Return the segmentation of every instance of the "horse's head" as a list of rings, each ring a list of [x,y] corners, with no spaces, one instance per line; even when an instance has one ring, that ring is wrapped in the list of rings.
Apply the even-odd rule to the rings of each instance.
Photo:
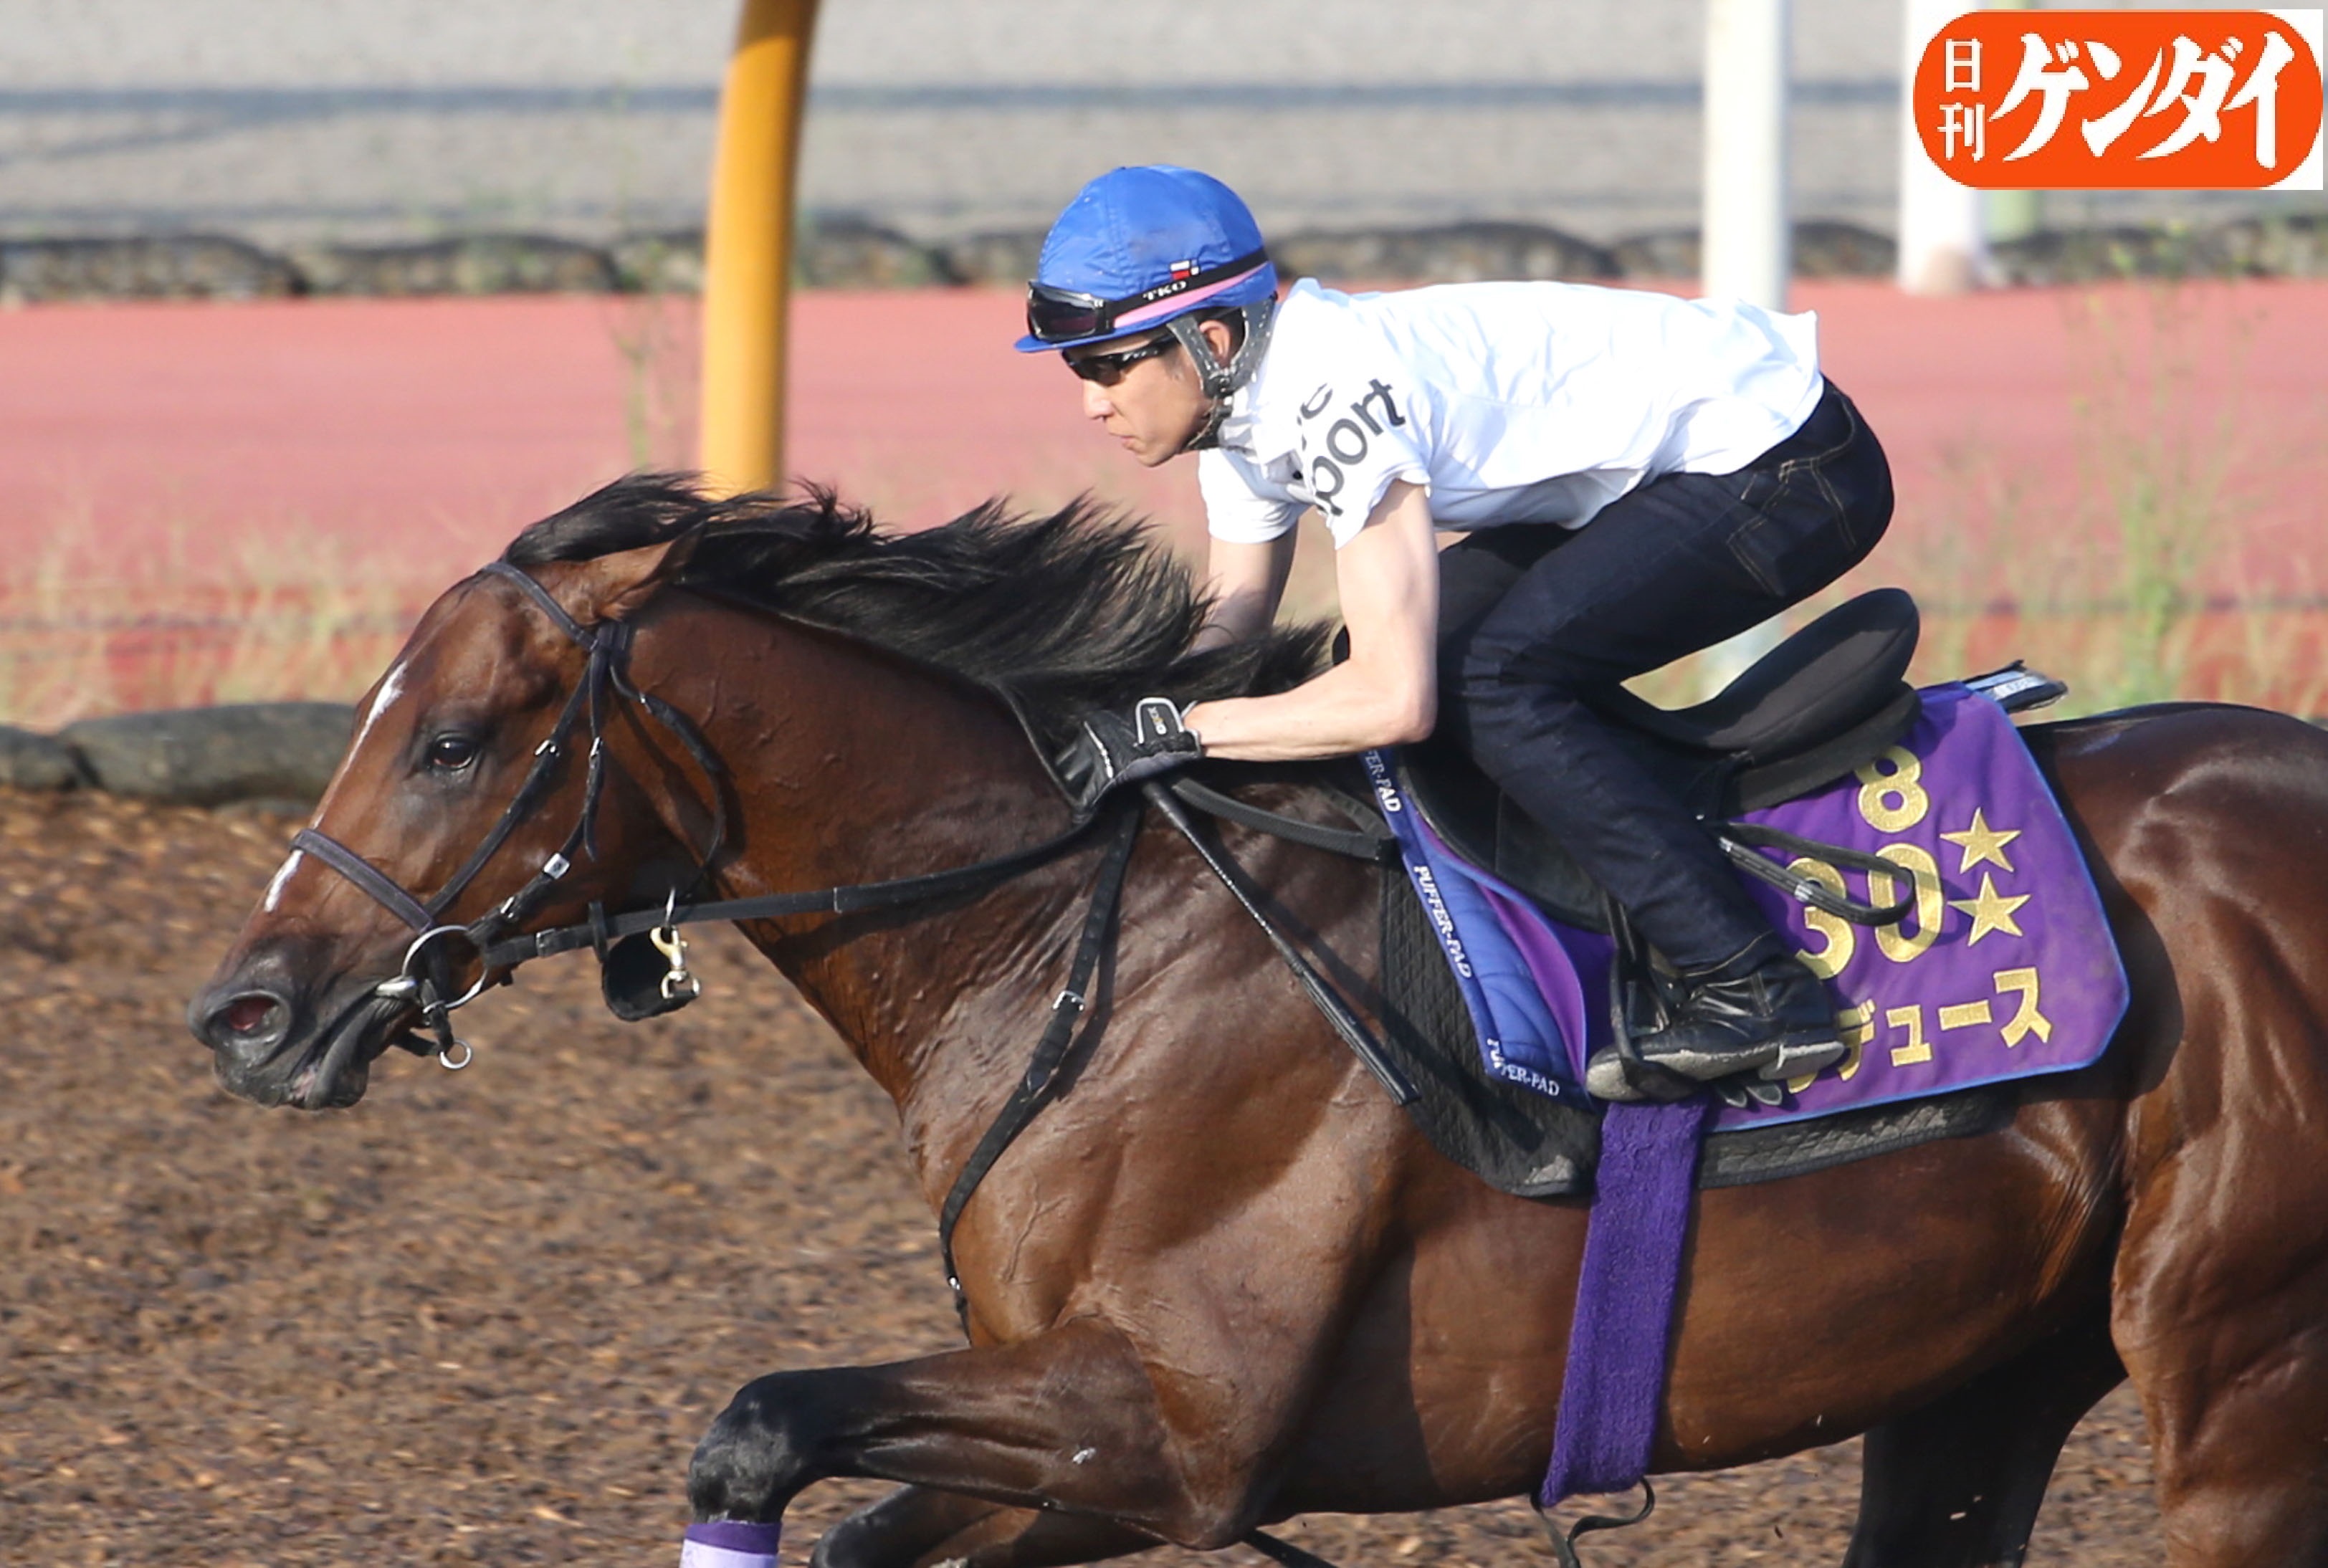
[[[643,911],[692,897],[699,873],[716,856],[719,883],[770,891],[872,881],[996,856],[1066,823],[1067,812],[1018,727],[1054,751],[1079,714],[1163,693],[1182,701],[1289,688],[1313,668],[1320,639],[1305,632],[1200,652],[1191,648],[1206,610],[1185,570],[1150,546],[1137,522],[1098,516],[1082,502],[1030,521],[990,503],[937,529],[889,535],[828,493],[712,497],[681,476],[632,475],[528,528],[499,561],[440,598],[367,699],[351,747],[318,809],[189,1016],[228,1089],[260,1103],[343,1106],[363,1094],[369,1064],[390,1043],[427,1050],[420,1028],[450,1042],[446,1006],[491,977],[481,943],[506,972],[525,933],[596,931],[591,906],[629,919],[633,947],[606,946],[609,999],[624,1017],[637,1005]]]
[[[189,1005],[190,1027],[215,1054],[219,1082],[244,1099],[312,1109],[352,1104],[364,1094],[371,1062],[392,1043],[420,1049],[421,1004],[457,988],[483,978],[476,941],[457,928],[417,945],[425,929],[468,927],[517,895],[531,912],[575,920],[595,901],[635,902],[641,875],[681,886],[695,869],[687,838],[699,825],[700,801],[676,802],[670,736],[644,737],[643,709],[619,689],[619,643],[634,615],[674,572],[692,536],[682,533],[653,544],[582,559],[488,569],[447,591],[424,615],[400,656],[362,701],[356,732],[311,825],[275,876],[210,983]],[[660,738],[659,765],[637,765],[637,749]],[[593,736],[602,732],[606,761],[593,770]],[[576,849],[587,812],[592,855]],[[589,647],[605,636],[597,669]]]

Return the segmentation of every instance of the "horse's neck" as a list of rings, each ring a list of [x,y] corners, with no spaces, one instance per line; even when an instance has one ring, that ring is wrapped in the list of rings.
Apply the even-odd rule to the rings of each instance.
[[[723,643],[717,669],[694,674],[706,730],[727,763],[737,797],[739,848],[721,873],[723,893],[747,896],[913,877],[1006,855],[1064,831],[1070,817],[1023,735],[1001,708],[947,680],[835,637],[746,618],[747,633]],[[1082,874],[1080,856],[975,898],[935,908],[785,924],[793,934],[760,944],[913,1120],[908,1103],[943,1055],[981,1056],[1007,1047],[979,1019],[1012,1011],[1020,991],[1035,996],[1047,981],[1048,936],[1072,911]]]

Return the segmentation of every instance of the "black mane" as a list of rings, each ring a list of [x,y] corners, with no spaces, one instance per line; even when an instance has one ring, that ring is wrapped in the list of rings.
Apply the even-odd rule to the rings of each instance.
[[[927,531],[887,534],[821,488],[794,499],[763,493],[714,500],[685,474],[631,474],[522,530],[502,558],[519,568],[594,558],[695,533],[679,585],[850,636],[915,662],[947,671],[1009,700],[1056,746],[1081,714],[1159,694],[1187,702],[1285,690],[1315,672],[1323,648],[1323,629],[1312,625],[1198,653],[1189,650],[1206,609],[1186,566],[1150,543],[1140,522],[1081,500],[1046,516],[1022,518],[992,501]]]

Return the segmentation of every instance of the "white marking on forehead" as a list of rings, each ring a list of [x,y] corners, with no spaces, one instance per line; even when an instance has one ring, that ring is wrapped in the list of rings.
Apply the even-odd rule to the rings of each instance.
[[[346,755],[330,780],[307,825],[312,828],[319,826],[344,778],[349,762],[361,748],[374,725],[401,695],[406,665],[401,660],[392,666],[381,681],[351,742]],[[289,866],[287,862],[283,875],[289,875]]]
[[[276,911],[287,881],[299,867],[304,858],[304,851],[295,850],[287,857],[270,881],[264,898],[263,908],[269,913]]]
[[[375,723],[401,694],[406,664],[399,661],[387,673],[360,726],[351,747],[352,751],[361,746]]]

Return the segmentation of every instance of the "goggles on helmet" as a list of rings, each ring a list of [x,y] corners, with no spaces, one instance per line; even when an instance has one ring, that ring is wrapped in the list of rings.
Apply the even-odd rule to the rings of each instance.
[[[1035,282],[1030,284],[1026,314],[1029,334],[1044,343],[1067,343],[1106,336],[1122,325],[1150,324],[1144,323],[1127,323],[1125,319],[1178,296],[1224,283],[1267,264],[1266,249],[1256,249],[1226,263],[1179,276],[1129,297],[1115,300]]]

